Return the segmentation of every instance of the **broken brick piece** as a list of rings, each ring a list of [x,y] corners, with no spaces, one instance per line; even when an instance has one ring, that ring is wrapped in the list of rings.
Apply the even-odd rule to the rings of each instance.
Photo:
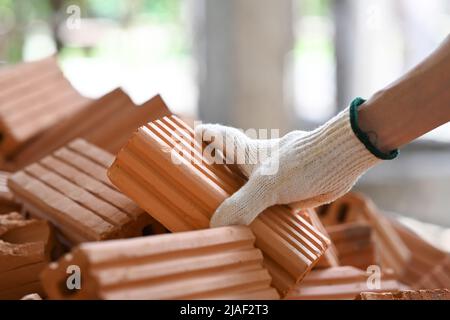
[[[354,222],[352,223],[348,223],[326,227],[328,234],[338,253],[339,260],[341,265],[352,266],[364,270],[366,270],[368,266],[378,264],[377,254],[372,237],[372,227],[368,224],[364,222]]]
[[[0,93],[0,151],[3,156],[10,157],[43,132],[66,117],[84,108],[90,100],[81,96],[65,78],[60,70],[54,56],[43,60],[6,67],[0,70],[0,85],[2,89]]]
[[[37,160],[49,153],[63,146],[75,138],[81,138],[111,153],[116,154],[129,138],[132,133],[140,126],[149,121],[171,114],[165,103],[159,95],[139,106],[135,105],[125,92],[120,89],[116,89],[90,104],[75,114],[59,123],[41,135],[39,139],[30,144],[12,159],[16,167],[20,168]]]
[[[130,237],[142,235],[143,229],[147,226],[156,222],[128,198],[116,190],[107,178],[106,169],[113,161],[113,156],[107,152],[81,139],[77,139],[69,143],[64,147],[57,150],[50,155],[14,174],[8,179],[8,184],[16,199],[23,204],[24,209],[33,216],[48,220],[55,225],[60,233],[62,241],[68,246],[86,241],[95,241],[109,239]]]
[[[381,265],[385,268],[392,268],[399,276],[403,273],[406,265],[410,259],[411,253],[396,231],[389,222],[379,211],[371,200],[358,193],[350,192],[332,203],[323,207],[318,209],[319,217],[326,227],[351,222],[365,222],[371,225],[373,229],[373,239],[380,257]]]
[[[210,219],[216,208],[228,197],[241,187],[245,181],[226,166],[218,164],[207,164],[201,153],[201,145],[195,140],[193,130],[174,115],[157,120],[139,128],[118,154],[114,163],[108,170],[109,177],[114,184],[172,232],[208,228]],[[274,206],[261,213],[252,223],[250,227],[256,236],[256,246],[262,250],[265,258],[264,262],[272,276],[274,285],[280,292],[285,293],[307,274],[327,249],[329,242],[319,231],[298,214],[286,206]]]
[[[433,290],[408,290],[392,292],[363,292],[358,295],[356,299],[359,300],[450,300],[450,289],[435,289]]]
[[[255,237],[247,226],[233,226],[196,231],[184,232],[123,240],[114,240],[102,242],[82,244],[56,263],[50,264],[42,274],[41,278],[46,292],[51,299],[279,299],[277,291],[270,287],[271,277],[262,265],[263,257],[260,251],[254,247]],[[68,279],[67,266],[78,266],[81,274],[81,289],[69,290],[65,285]]]
[[[356,268],[347,266],[337,267],[319,270],[315,270],[308,274],[300,284],[286,296],[286,299],[303,300],[350,300],[360,293],[366,291],[394,291],[406,288],[402,284],[397,281],[393,273],[388,271],[381,274],[380,284],[380,288],[376,290],[371,289],[376,283],[369,278],[372,274]]]
[[[39,280],[39,275],[50,259],[51,251],[53,247],[53,237],[51,229],[46,221],[31,219],[27,220],[17,212],[13,212],[8,214],[0,215],[0,299],[20,299],[22,296],[31,292],[37,292],[41,293],[42,289]]]

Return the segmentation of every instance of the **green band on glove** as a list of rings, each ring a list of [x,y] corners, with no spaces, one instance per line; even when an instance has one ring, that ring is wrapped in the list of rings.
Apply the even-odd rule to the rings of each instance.
[[[365,100],[357,96],[352,102],[350,106],[350,120],[353,131],[358,138],[371,153],[375,156],[383,160],[391,160],[397,157],[399,153],[398,149],[393,150],[388,153],[385,153],[379,150],[370,140],[368,135],[359,128],[358,123],[358,107],[363,104]]]

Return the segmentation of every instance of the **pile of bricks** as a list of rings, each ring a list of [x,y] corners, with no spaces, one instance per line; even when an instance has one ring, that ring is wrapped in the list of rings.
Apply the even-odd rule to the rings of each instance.
[[[329,205],[313,210],[278,205],[267,209],[248,226],[209,228],[209,220],[218,206],[245,183],[245,178],[230,165],[210,164],[202,155],[203,145],[195,139],[192,127],[171,113],[159,95],[138,107],[122,90],[118,89],[93,102],[81,97],[61,74],[54,58],[0,69],[0,134],[0,195],[0,299],[321,299],[449,299],[450,277],[450,256],[427,243],[410,230],[384,217],[368,199],[356,194],[349,194]]]

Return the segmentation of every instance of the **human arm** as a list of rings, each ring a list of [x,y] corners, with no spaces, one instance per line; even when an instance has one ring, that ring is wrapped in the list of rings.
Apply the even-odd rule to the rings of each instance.
[[[251,139],[237,129],[216,125],[201,125],[195,130],[210,137],[222,137],[231,141],[232,147],[245,153],[253,163],[237,164],[249,179],[241,189],[223,202],[214,215],[211,221],[212,227],[230,224],[250,224],[256,216],[266,208],[275,204],[288,204],[294,202],[299,206],[305,208],[313,207],[333,201],[351,189],[360,176],[372,167],[384,160],[394,159],[397,155],[397,148],[450,120],[450,41],[448,37],[439,48],[419,65],[397,81],[377,93],[367,101],[355,99],[349,107],[312,132],[294,131],[283,137],[272,141]],[[256,156],[262,150],[276,146],[276,150],[269,157],[262,159]],[[217,143],[220,139],[203,139],[220,149],[228,156],[223,143]],[[278,163],[278,169],[272,174],[264,174],[274,161]]]
[[[371,142],[384,152],[401,147],[426,133],[450,121],[450,36],[440,45],[440,47],[422,62],[402,77],[384,89],[378,92],[361,106],[359,113],[359,128],[368,134]]]

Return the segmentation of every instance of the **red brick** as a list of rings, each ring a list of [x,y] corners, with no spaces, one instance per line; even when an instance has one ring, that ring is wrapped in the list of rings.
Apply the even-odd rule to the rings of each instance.
[[[132,133],[140,126],[149,121],[171,114],[164,102],[160,96],[156,96],[142,105],[138,106],[120,89],[116,89],[103,97],[89,104],[87,107],[68,118],[60,122],[52,128],[44,133],[36,140],[25,148],[11,160],[16,167],[20,168],[37,160],[49,153],[65,145],[72,140],[76,138],[81,138],[105,150],[115,154],[119,151],[120,147],[126,143]]]
[[[352,223],[346,223],[327,227],[327,231],[333,244],[336,248],[341,266],[342,265],[353,266],[363,270],[366,270],[369,265],[378,265],[379,263],[372,235],[372,227],[368,224],[364,222],[354,222]]]
[[[334,242],[330,242],[329,246],[325,253],[319,260],[315,266],[315,268],[320,269],[340,266],[337,249],[333,243]],[[312,209],[304,210],[297,208],[299,210],[298,213],[303,217],[311,224],[319,230],[325,237],[331,241],[330,236],[325,228],[322,223],[315,210]],[[296,209],[296,205],[289,205],[295,209]]]
[[[55,58],[51,57],[37,62],[25,63],[5,68],[0,71],[0,86],[2,90],[0,94],[0,131],[2,135],[2,140],[0,144],[0,150],[3,156],[10,158],[42,133],[63,119],[87,106],[90,100],[81,96],[64,77],[58,66]]]
[[[39,280],[39,275],[50,259],[50,255],[53,248],[53,233],[46,221],[38,220],[27,220],[18,213],[15,212],[4,215],[0,215],[0,299],[19,299],[24,295],[33,292],[43,293]]]
[[[413,231],[402,225],[398,222],[391,221],[391,222],[403,241],[409,249],[411,253],[411,258],[405,268],[405,270],[402,276],[402,281],[409,284],[413,287],[419,289],[429,289],[450,288],[450,256],[448,253],[438,249],[423,239]]]
[[[9,172],[0,171],[0,214],[2,214],[20,210],[20,208],[18,204],[14,201],[13,196],[9,189],[7,185],[7,179],[9,178],[10,174]]]
[[[319,216],[326,227],[339,224],[351,222],[364,222],[369,224],[373,230],[373,238],[383,268],[392,268],[399,276],[404,272],[405,266],[408,262],[411,256],[410,252],[396,231],[392,226],[369,199],[360,194],[354,193],[349,193],[330,204],[318,210]]]
[[[367,283],[369,275],[364,271],[353,267],[343,266],[319,270],[315,270],[308,274],[302,282],[287,295],[286,299],[305,300],[347,300],[354,299],[358,294],[369,290]],[[382,276],[379,291],[396,291],[404,288],[405,286],[398,282],[393,274],[389,272],[385,272]]]
[[[61,240],[68,246],[82,242],[131,237],[141,235],[145,227],[152,224],[157,225],[155,221],[128,198],[118,191],[109,181],[106,174],[107,166],[113,162],[113,155],[83,140],[79,139],[68,143],[67,145],[35,163],[12,175],[9,180],[9,186],[15,197],[31,215],[48,220],[57,227]]]
[[[203,161],[193,134],[193,130],[176,117],[172,116],[152,122],[139,129],[117,155],[115,162],[107,173],[114,184],[172,232],[200,229],[209,227],[209,220],[215,210],[224,200],[246,182],[224,165],[209,165]],[[286,292],[305,276],[317,262],[328,246],[329,240],[297,213],[285,206],[275,206],[264,211],[250,226],[256,237],[256,246],[263,251],[265,258],[265,265],[271,273],[274,286],[282,292]],[[172,155],[178,157],[180,164],[176,166],[172,161]],[[170,151],[177,150],[183,153],[183,157]]]
[[[259,250],[254,247],[255,238],[249,228],[241,226],[234,226],[196,231],[184,232],[123,240],[116,240],[94,243],[86,243],[79,246],[70,254],[51,265],[42,274],[42,282],[49,297],[55,299],[261,299],[279,299],[276,290],[270,287],[271,277],[262,265],[263,256]],[[70,292],[62,289],[61,283],[65,283],[67,276],[66,269],[68,265],[79,265],[83,279],[81,290]]]

